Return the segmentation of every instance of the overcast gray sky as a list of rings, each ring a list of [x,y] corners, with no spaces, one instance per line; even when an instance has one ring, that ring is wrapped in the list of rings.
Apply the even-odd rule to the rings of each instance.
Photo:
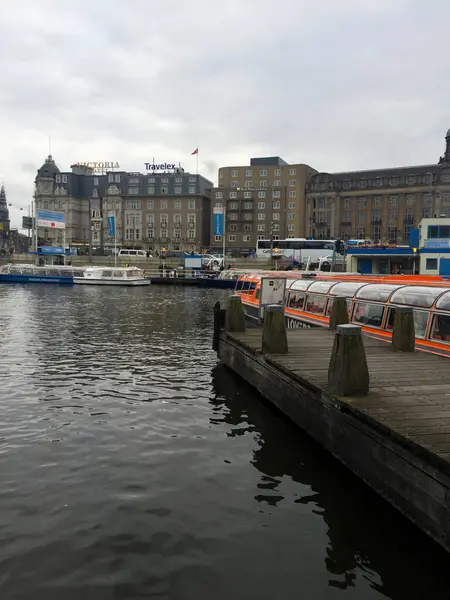
[[[143,171],[147,161],[180,162],[185,169],[195,171],[197,161],[189,154],[199,146],[199,172],[216,182],[218,166],[246,164],[252,155],[279,155],[289,162],[302,162],[324,171],[333,171],[436,162],[444,147],[444,133],[450,126],[450,54],[448,50],[450,0],[260,0],[78,0],[74,2],[59,0],[0,0],[1,29],[0,38],[0,172],[7,190],[13,226],[20,224],[20,206],[26,210],[31,199],[36,171],[48,153],[48,138],[51,134],[52,154],[62,171],[77,161],[118,161],[124,169]]]

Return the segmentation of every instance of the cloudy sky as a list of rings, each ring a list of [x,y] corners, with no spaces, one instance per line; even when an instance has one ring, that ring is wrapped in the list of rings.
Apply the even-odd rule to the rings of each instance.
[[[308,163],[319,170],[332,171],[435,162],[443,151],[445,131],[450,127],[450,54],[448,50],[449,0],[287,0],[76,0],[0,0],[1,29],[0,38],[0,173],[7,191],[13,226],[20,224],[20,206],[26,211],[31,199],[36,171],[48,153],[50,134],[52,154],[62,171],[77,161],[118,161],[124,169],[144,171],[144,161],[180,162],[186,170],[195,170],[196,163],[190,152],[199,146],[199,172],[216,182],[218,166],[246,164],[252,155],[279,155],[287,161]]]

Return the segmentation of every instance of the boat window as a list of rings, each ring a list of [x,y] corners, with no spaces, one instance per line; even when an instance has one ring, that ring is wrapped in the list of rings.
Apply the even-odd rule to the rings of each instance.
[[[257,299],[261,298],[260,297],[261,292],[261,288],[257,288],[256,290],[255,297]]]
[[[308,294],[306,297],[306,304],[305,311],[310,312],[316,314],[323,314],[325,306],[327,300],[326,296],[316,295],[312,295]]]
[[[314,281],[308,289],[309,292],[328,293],[329,289],[337,282],[335,281]]]
[[[132,278],[136,276],[136,271],[125,271],[125,276],[128,278]]]
[[[32,266],[26,266],[21,269],[22,274],[34,274],[34,267]]]
[[[413,309],[413,317],[415,329],[415,337],[425,339],[425,335],[429,316],[430,312],[416,309]],[[392,331],[394,323],[395,315],[395,307],[391,306],[389,310],[385,328],[390,331]]]
[[[333,286],[330,290],[330,295],[336,296],[353,297],[356,291],[360,289],[363,286],[368,284],[358,282],[340,282]]]
[[[327,309],[326,313],[328,317],[329,316],[331,315],[331,311],[333,304],[334,301],[334,297],[330,297],[328,301]],[[352,300],[348,298],[346,300],[348,313],[350,317],[350,314],[352,306]]]
[[[72,276],[72,271],[69,269],[60,269],[59,272],[60,275],[63,276]]]
[[[390,301],[393,304],[403,304],[412,306],[431,307],[438,296],[443,293],[443,288],[437,288],[421,286],[409,286],[407,287],[403,287],[398,290],[391,296]]]
[[[117,271],[114,271],[114,277],[117,278],[123,278],[124,274],[124,272],[119,270],[115,270]]]
[[[294,293],[290,292],[289,294],[288,307],[296,309],[301,310],[303,309],[305,294],[301,293]]]
[[[352,321],[362,325],[374,327],[381,327],[384,309],[384,305],[380,304],[360,302],[356,302],[354,308]]]
[[[436,304],[436,308],[443,310],[449,310],[450,312],[450,291],[448,291],[443,294],[438,300]]]
[[[9,272],[11,273],[20,274],[22,270],[20,267],[12,266],[11,265]]]
[[[108,278],[112,277],[113,272],[111,271],[113,270],[103,270],[102,273],[102,277],[104,278]]]
[[[373,300],[377,301],[386,302],[391,294],[402,286],[401,285],[383,284],[370,284],[364,286],[356,292],[356,298],[358,299]]]
[[[436,314],[433,319],[431,334],[430,339],[450,344],[450,315],[442,314]]]
[[[298,280],[294,282],[290,288],[291,291],[304,291],[308,289],[309,287],[313,282],[314,281],[308,280]]]

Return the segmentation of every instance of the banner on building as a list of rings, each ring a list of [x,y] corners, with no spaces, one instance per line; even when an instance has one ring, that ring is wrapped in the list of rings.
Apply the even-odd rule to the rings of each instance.
[[[224,218],[225,216],[223,207],[213,207],[213,228],[215,236],[224,236]]]
[[[57,229],[65,229],[65,215],[64,213],[46,210],[37,210],[37,223],[38,227],[52,228]]]
[[[114,237],[115,237],[115,231],[116,227],[115,222],[115,216],[113,215],[109,216],[108,217],[108,222],[109,232],[109,236]]]

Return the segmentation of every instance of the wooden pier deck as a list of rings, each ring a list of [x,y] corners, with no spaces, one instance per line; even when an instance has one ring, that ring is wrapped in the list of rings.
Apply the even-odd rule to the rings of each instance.
[[[370,393],[365,397],[342,397],[328,393],[328,370],[334,337],[331,331],[313,328],[288,331],[289,354],[263,356],[261,349],[262,333],[260,329],[250,329],[243,333],[220,333],[218,353],[221,360],[252,385],[269,400],[428,534],[450,552],[450,360],[422,352],[407,353],[394,352],[390,344],[363,337],[370,378]]]

